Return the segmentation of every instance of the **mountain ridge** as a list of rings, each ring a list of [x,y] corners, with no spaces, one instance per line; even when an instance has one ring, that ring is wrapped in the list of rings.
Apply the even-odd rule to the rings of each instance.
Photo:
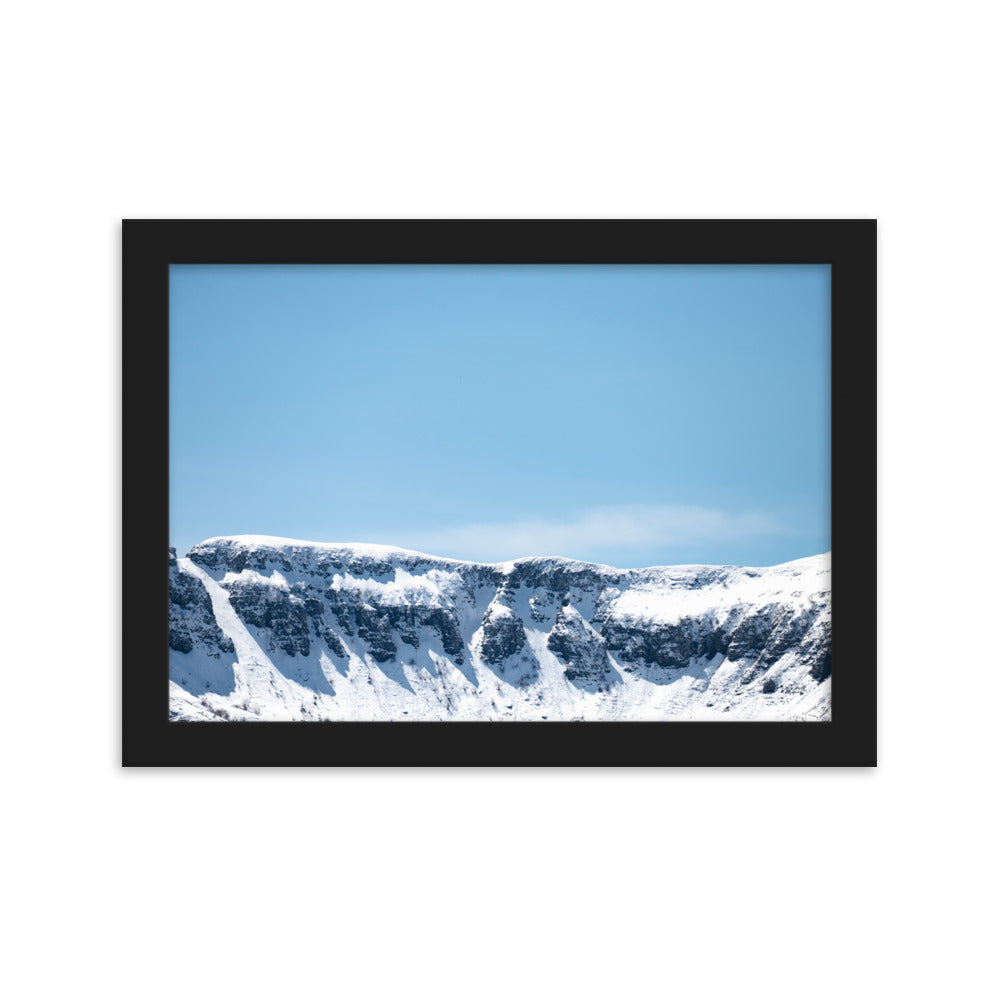
[[[607,570],[613,573],[626,573],[662,569],[724,569],[767,570],[807,563],[812,560],[823,557],[829,558],[830,552],[800,558],[769,566],[746,566],[739,564],[705,564],[697,563],[659,564],[641,567],[618,567],[607,564],[556,555],[527,556],[493,562],[460,559],[455,557],[440,556],[408,548],[377,543],[347,542],[323,542],[256,534],[212,536],[196,544],[188,551],[187,555],[207,547],[212,547],[218,544],[255,549],[298,549],[352,551],[360,555],[383,556],[399,555],[424,561],[470,566],[498,568],[524,563],[554,562]]]
[[[553,556],[481,564],[384,545],[312,542],[258,535],[206,538],[181,559],[170,549],[170,641],[171,717],[176,720],[275,719],[311,720],[788,718],[826,720],[830,712],[830,557],[824,554],[769,567],[683,565],[625,569]]]

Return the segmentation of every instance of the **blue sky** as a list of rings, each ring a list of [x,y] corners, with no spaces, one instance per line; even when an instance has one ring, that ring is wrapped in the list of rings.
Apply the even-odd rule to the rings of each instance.
[[[821,265],[481,266],[453,265],[365,266],[175,265],[170,270],[170,537],[181,552],[215,534],[266,534],[320,541],[379,542],[465,559],[496,561],[530,555],[559,555],[625,566],[690,563],[769,565],[829,550],[829,267]]]

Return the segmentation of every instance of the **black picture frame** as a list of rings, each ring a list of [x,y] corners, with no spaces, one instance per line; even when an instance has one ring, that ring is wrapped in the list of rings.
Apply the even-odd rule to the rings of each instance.
[[[127,220],[123,221],[123,606],[122,721],[123,765],[351,766],[356,765],[874,766],[876,762],[876,221],[868,220]],[[832,478],[833,652],[832,719],[827,722],[284,722],[172,723],[168,722],[168,491],[169,265],[184,263],[635,263],[827,263],[832,267]]]

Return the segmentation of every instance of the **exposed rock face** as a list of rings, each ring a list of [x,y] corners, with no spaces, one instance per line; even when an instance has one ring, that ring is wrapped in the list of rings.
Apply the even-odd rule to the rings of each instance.
[[[223,655],[235,653],[232,640],[223,633],[216,622],[210,598],[202,583],[196,578],[178,572],[175,550],[171,547],[169,558],[169,648],[182,653],[190,653],[197,646],[209,655],[217,659]]]
[[[488,608],[482,624],[482,638],[480,649],[482,659],[488,664],[497,665],[520,652],[527,643],[523,622],[509,607],[493,604]]]
[[[560,608],[553,628],[546,642],[547,647],[563,661],[566,679],[581,687],[591,690],[603,690],[607,685],[611,670],[605,641],[571,604]]]
[[[393,637],[392,616],[366,605],[356,605],[354,609],[354,617],[356,633],[359,638],[365,641],[372,658],[378,663],[384,663],[394,659],[397,653],[397,646]]]
[[[831,671],[829,556],[819,556],[765,570],[730,567],[663,567],[627,571],[554,558],[490,565],[459,562],[381,546],[319,545],[253,537],[211,539],[195,547],[185,560],[170,556],[170,624],[171,676],[178,686],[176,718],[203,718],[183,699],[209,691],[211,717],[336,719],[509,718],[696,718],[728,712],[727,718],[828,718]]]
[[[530,647],[524,623],[513,606],[514,594],[509,588],[503,587],[497,593],[484,614],[478,636],[473,636],[473,647],[478,646],[480,660],[506,682],[523,689],[538,680],[538,663]]]
[[[725,628],[717,625],[713,620],[697,617],[683,619],[675,624],[662,624],[631,619],[605,619],[600,624],[600,631],[610,651],[620,655],[623,669],[631,671],[640,670],[644,667],[683,668],[693,659],[710,658],[727,651],[728,645]]]
[[[288,655],[308,655],[311,649],[309,635],[312,630],[309,611],[306,606],[307,599],[315,616],[318,602],[309,597],[305,587],[297,587],[295,592],[290,589],[271,586],[264,578],[251,576],[238,578],[227,585],[231,605],[245,624],[255,626],[270,633],[267,648],[272,651],[280,649]]]

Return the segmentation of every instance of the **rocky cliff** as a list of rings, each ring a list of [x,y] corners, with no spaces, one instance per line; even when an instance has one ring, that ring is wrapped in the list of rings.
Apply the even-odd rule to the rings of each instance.
[[[184,558],[169,554],[171,716],[178,720],[388,720],[471,719],[499,720],[828,719],[830,711],[830,558],[825,554],[770,568],[684,566],[626,570],[556,558],[538,558],[491,565],[448,560],[384,546],[317,544],[254,536],[240,536],[203,541]]]

